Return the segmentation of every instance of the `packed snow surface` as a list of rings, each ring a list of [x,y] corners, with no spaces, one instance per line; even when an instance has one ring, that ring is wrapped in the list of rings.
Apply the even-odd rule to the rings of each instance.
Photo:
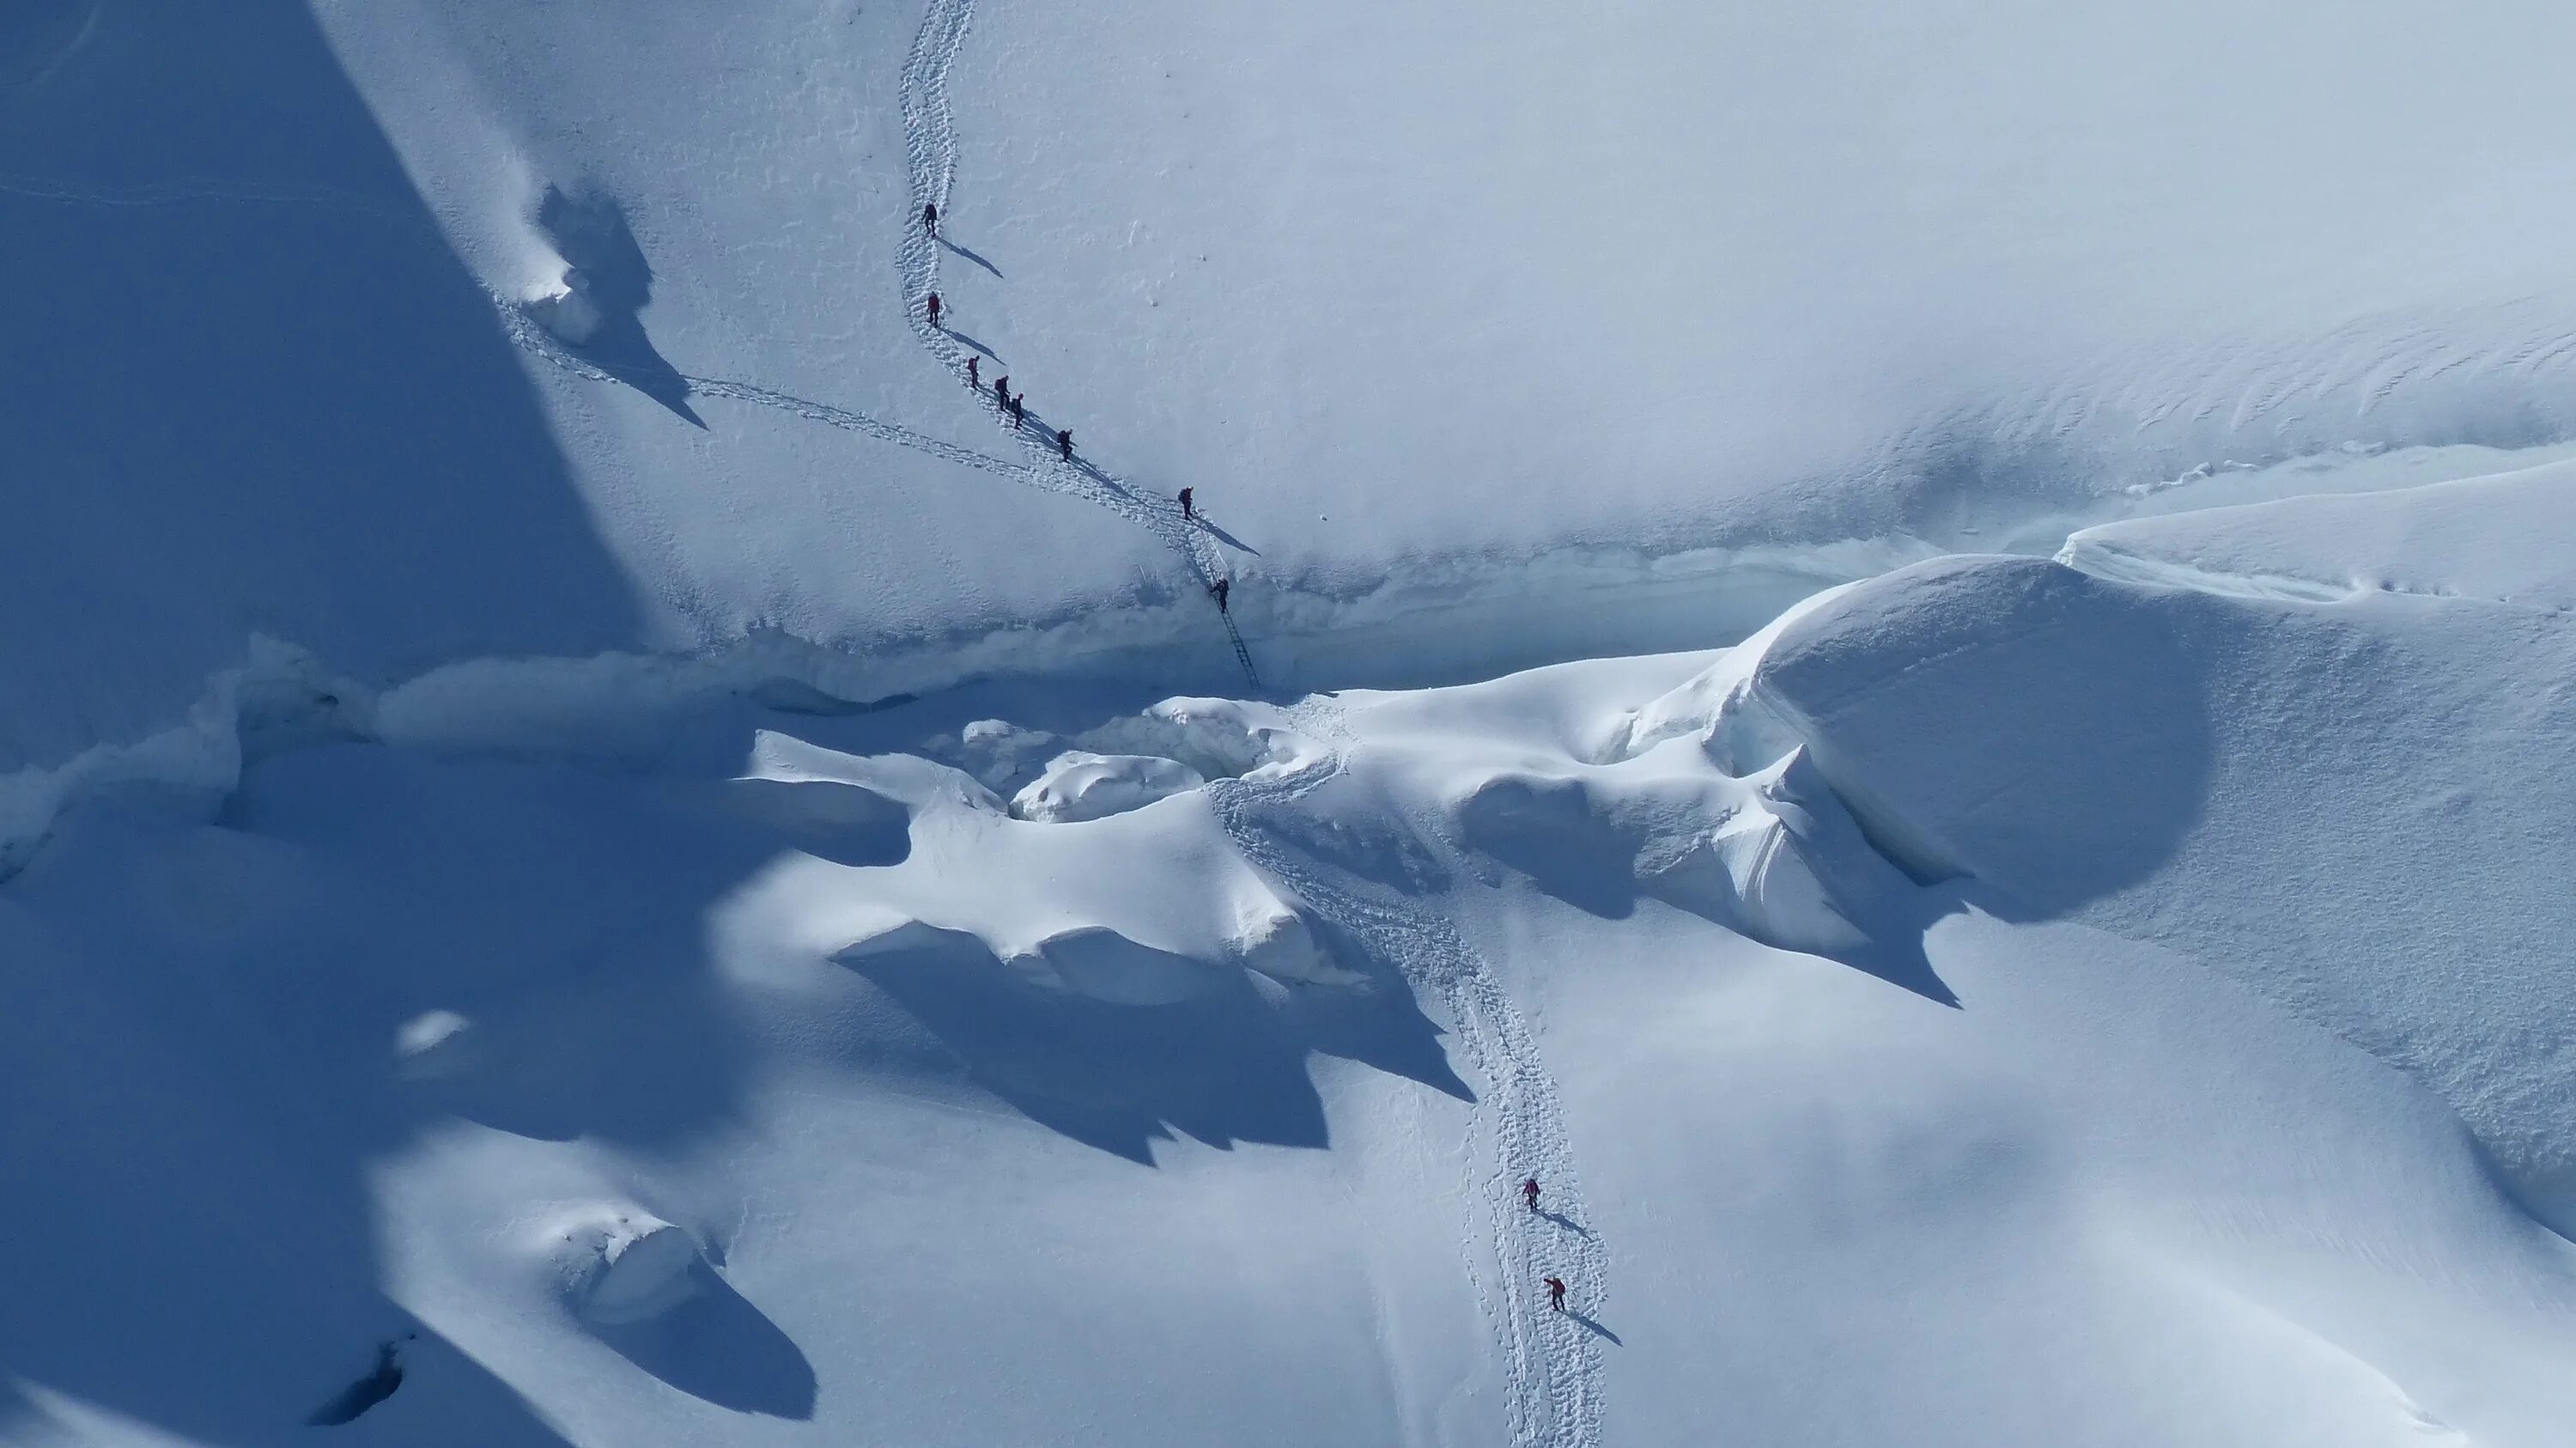
[[[0,1443],[1275,1445],[2561,1446],[2576,1418],[2576,992],[2576,566],[2568,11],[2545,6],[1928,4],[1229,5],[813,0],[722,9],[507,0],[26,0],[0,9],[0,436],[0,1184]]]

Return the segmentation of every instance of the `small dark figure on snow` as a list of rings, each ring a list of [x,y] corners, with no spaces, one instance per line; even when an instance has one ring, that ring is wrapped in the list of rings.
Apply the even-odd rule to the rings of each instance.
[[[1211,587],[1210,591],[1222,614],[1228,610],[1228,597],[1230,590],[1230,579],[1219,578]]]
[[[938,214],[935,204],[925,204],[923,211],[923,223],[927,234],[936,237]]]
[[[1551,1310],[1558,1312],[1565,1312],[1564,1301],[1567,1290],[1566,1284],[1558,1277],[1550,1276],[1542,1279],[1549,1292]]]
[[[1014,394],[1011,398],[1008,405],[1015,424],[1024,422],[1025,417],[1024,394]]]
[[[927,312],[930,325],[935,328],[939,326],[942,307],[942,300],[936,292],[929,294],[927,298]]]
[[[1189,487],[1184,487],[1179,491],[1178,498],[1183,518],[1187,520],[1193,518],[1193,489]]]
[[[1072,453],[1071,433],[1069,429],[1060,429],[1056,434],[1056,441],[1061,459],[1070,460]]]
[[[1527,1209],[1535,1214],[1539,1209],[1540,1185],[1535,1177],[1524,1180],[1521,1189]]]
[[[970,387],[980,389],[979,368],[979,359],[973,356],[966,358],[968,376]]]
[[[994,386],[997,407],[1008,409],[1010,405],[1009,377],[1005,375],[996,379]]]

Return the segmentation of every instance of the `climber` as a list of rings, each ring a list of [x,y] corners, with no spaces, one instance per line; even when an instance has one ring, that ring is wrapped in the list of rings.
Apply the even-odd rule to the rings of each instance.
[[[1527,1209],[1534,1214],[1539,1210],[1540,1186],[1535,1177],[1525,1179],[1521,1189]]]
[[[927,311],[929,324],[934,328],[939,328],[942,303],[940,296],[934,292],[927,295]]]
[[[1230,590],[1230,579],[1220,578],[1211,585],[1210,591],[1221,613],[1228,611],[1228,597]]]
[[[938,213],[935,204],[925,204],[922,215],[926,233],[935,238],[937,229]]]
[[[1565,1312],[1564,1301],[1567,1290],[1566,1284],[1560,1278],[1549,1276],[1542,1279],[1549,1291],[1551,1310],[1558,1312]]]
[[[1011,396],[1008,406],[1015,424],[1024,423],[1025,419],[1024,394],[1015,393]]]
[[[967,373],[970,387],[980,390],[979,367],[979,358],[970,355],[966,360]]]
[[[1006,410],[1010,407],[1009,378],[1006,374],[996,379],[994,385],[997,407]]]
[[[1182,515],[1185,520],[1191,519],[1194,515],[1193,510],[1193,488],[1184,486],[1179,492],[1178,497]]]
[[[1072,455],[1071,433],[1069,429],[1059,429],[1056,434],[1055,440],[1058,447],[1060,458],[1069,461]]]

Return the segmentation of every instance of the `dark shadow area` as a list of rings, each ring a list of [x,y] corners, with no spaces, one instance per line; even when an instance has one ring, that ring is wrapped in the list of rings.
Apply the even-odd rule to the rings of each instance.
[[[691,1267],[694,1294],[687,1300],[643,1322],[592,1328],[598,1337],[636,1365],[676,1389],[729,1410],[802,1420],[814,1415],[818,1378],[798,1345],[702,1260]]]
[[[401,1338],[388,1340],[378,1345],[376,1362],[370,1371],[350,1384],[307,1418],[308,1426],[340,1426],[351,1422],[392,1395],[400,1387],[405,1375],[399,1356],[399,1347],[412,1338],[407,1334]]]
[[[220,947],[189,949],[155,881],[227,864],[241,887],[266,885],[259,859],[232,860],[212,829],[135,823],[87,810],[7,888],[0,936],[0,1099],[12,1103],[0,1122],[0,1232],[43,1248],[20,1254],[0,1308],[0,1370],[200,1443],[275,1444],[324,1405],[412,1418],[429,1440],[556,1446],[561,1441],[504,1382],[432,1337],[414,1348],[439,1351],[444,1371],[424,1390],[418,1361],[406,1366],[407,1390],[386,1403],[369,1348],[422,1327],[382,1293],[374,1202],[363,1178],[368,1157],[406,1136],[383,1095],[381,1040],[365,1075],[310,1060],[336,998],[294,1002],[305,971],[245,968]]]
[[[938,240],[940,246],[952,253],[980,267],[998,279],[1005,275],[991,262],[981,255],[942,236]]]
[[[371,921],[335,921],[317,949],[339,948],[388,976],[369,1003],[387,1024],[369,1041],[377,1059],[347,1065],[383,1077],[383,1045],[397,1025],[433,1008],[458,1013],[473,1024],[451,1058],[395,1082],[383,1109],[396,1120],[450,1114],[544,1141],[589,1137],[645,1146],[678,1142],[734,1119],[747,1046],[728,1029],[707,971],[703,910],[780,853],[780,833],[764,823],[609,775],[539,766],[454,762],[358,745],[302,752],[272,761],[226,822],[273,839],[308,843],[371,878],[400,883]]]
[[[1134,497],[1138,496],[1128,483],[1110,474],[1078,453],[1070,459],[1064,460],[1066,465],[1122,497]],[[1051,449],[1054,445],[1054,428],[1032,411],[1029,425],[1039,433],[1042,441]]]
[[[1306,1063],[1315,1052],[1346,1056],[1459,1096],[1468,1094],[1437,1045],[1437,1031],[1406,993],[1298,990],[1284,1008],[1264,1000],[1241,971],[1186,962],[1202,994],[1166,1004],[1119,1004],[1031,983],[1018,976],[972,935],[922,928],[896,948],[848,953],[841,958],[931,1031],[973,1080],[1033,1120],[1077,1140],[1140,1164],[1153,1165],[1151,1143],[1179,1134],[1225,1149],[1240,1141],[1321,1149],[1329,1144],[1322,1107]]]
[[[0,635],[0,670],[16,698],[0,773],[170,725],[259,632],[295,642],[363,680],[382,681],[461,656],[594,653],[640,642],[628,577],[603,548],[515,348],[299,0],[80,7],[76,27],[57,0],[0,5],[0,76],[41,78],[0,91],[0,201],[0,269],[20,281],[0,312],[1,612],[50,623]],[[369,1371],[373,1345],[415,1330],[400,1388],[347,1432],[384,1441],[543,1446],[564,1442],[510,1386],[387,1298],[370,1164],[410,1140],[419,1116],[387,1089],[387,1033],[439,991],[435,931],[415,949],[354,918],[314,935],[288,924],[310,882],[234,831],[99,808],[66,820],[53,842],[0,895],[0,1234],[22,1245],[0,1300],[0,1380],[37,1385],[180,1439],[230,1448],[299,1438],[302,1419]]]
[[[742,692],[742,697],[762,707],[776,712],[822,718],[858,716],[915,702],[917,695],[901,692],[865,699],[847,699],[834,696],[801,681],[782,679],[760,681]]]
[[[530,1137],[670,1149],[735,1123],[751,1049],[709,977],[704,912],[781,848],[772,833],[615,776],[533,766],[443,763],[378,747],[346,745],[294,751],[259,766],[220,827],[88,808],[6,888],[0,944],[0,1100],[44,1104],[0,1123],[0,1231],[45,1247],[17,1266],[0,1312],[6,1371],[208,1444],[265,1444],[367,1373],[366,1346],[416,1329],[397,1394],[372,1401],[362,1425],[403,1424],[401,1441],[542,1445],[560,1441],[509,1387],[384,1298],[371,1164],[460,1115]],[[783,1415],[811,1411],[811,1373],[774,1327],[714,1296],[662,1374],[710,1401]],[[431,1052],[405,1046],[405,1026],[443,1010],[465,1025]]]
[[[1593,1318],[1576,1310],[1568,1309],[1564,1315],[1586,1330],[1614,1345],[1624,1347],[1624,1341],[1614,1332]]]
[[[1564,1231],[1589,1239],[1595,1236],[1593,1232],[1560,1213],[1550,1210],[1540,1210],[1535,1215]]]
[[[1226,546],[1254,557],[1262,556],[1259,551],[1246,544],[1211,520],[1202,512],[1194,512],[1191,518],[1213,537]]]
[[[563,338],[570,350],[702,429],[706,425],[686,402],[689,390],[686,380],[661,356],[646,334],[639,313],[650,303],[653,274],[620,205],[611,197],[574,198],[549,184],[539,204],[537,223],[572,270],[565,283],[588,300],[599,316],[596,330],[576,344]]]
[[[0,8],[0,90],[38,85],[67,62],[97,25],[105,0],[18,0]]]
[[[1002,361],[993,349],[971,336],[950,326],[943,324],[936,329],[943,334],[967,346],[998,364]]]
[[[301,2],[246,0],[217,7],[110,5],[38,86],[0,89],[0,172],[41,195],[0,188],[0,273],[26,280],[0,312],[0,416],[9,525],[0,531],[0,614],[60,622],[0,634],[0,672],[16,695],[0,768],[53,763],[102,738],[129,739],[182,717],[214,670],[237,665],[253,632],[286,639],[370,680],[470,654],[583,654],[637,644],[637,617],[628,578],[605,551],[489,295],[460,263]],[[0,46],[42,45],[68,22],[60,0],[12,0]]]
[[[1876,901],[1853,922],[1868,935],[1862,943],[1834,950],[1812,952],[1863,972],[1943,1006],[1962,1009],[1961,999],[1933,969],[1924,946],[1925,933],[1938,921],[1961,908],[1960,892],[1954,884],[1920,887]]]
[[[726,780],[703,793],[711,805],[773,831],[784,843],[821,858],[852,867],[889,866],[901,863],[911,853],[911,810],[901,802],[863,787],[835,780],[754,779]]]
[[[1646,832],[1597,807],[1581,779],[1534,776],[1500,776],[1481,787],[1459,806],[1459,826],[1464,844],[1525,875],[1541,890],[1600,918],[1619,920],[1632,915],[1640,891],[1634,868]]]
[[[1374,957],[1355,936],[1317,921],[1311,925],[1335,961],[1367,974],[1367,984],[1354,988],[1315,987],[1292,992],[1283,1011],[1315,1051],[1368,1066],[1424,1085],[1462,1102],[1474,1102],[1474,1092],[1452,1068],[1440,1029],[1424,1015],[1392,963]]]

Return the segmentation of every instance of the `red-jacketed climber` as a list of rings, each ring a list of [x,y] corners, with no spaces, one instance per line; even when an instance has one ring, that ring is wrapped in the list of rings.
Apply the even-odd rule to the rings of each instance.
[[[1551,1310],[1559,1312],[1565,1311],[1564,1301],[1568,1286],[1560,1279],[1550,1275],[1542,1280],[1549,1290]]]
[[[1541,1190],[1538,1180],[1533,1177],[1524,1180],[1521,1189],[1527,1209],[1533,1213],[1537,1212]]]
[[[939,325],[942,308],[941,296],[934,292],[927,295],[927,311],[929,324],[936,329]]]

